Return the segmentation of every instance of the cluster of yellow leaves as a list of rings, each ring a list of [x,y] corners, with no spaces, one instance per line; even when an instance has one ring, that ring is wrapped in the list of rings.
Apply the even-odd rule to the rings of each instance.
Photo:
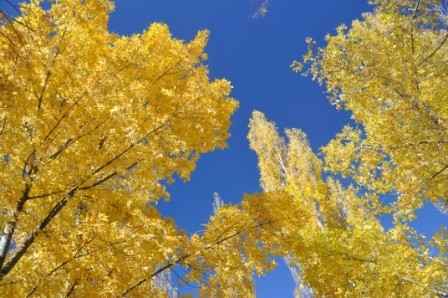
[[[246,258],[254,252],[260,253],[259,264],[267,264],[273,256],[286,256],[301,270],[302,284],[310,287],[315,296],[362,297],[389,297],[399,296],[414,297],[448,295],[448,270],[446,229],[436,233],[432,239],[426,240],[409,226],[408,220],[414,218],[413,211],[422,205],[424,200],[447,202],[448,192],[448,100],[447,76],[448,38],[446,17],[441,14],[437,1],[374,1],[377,6],[374,13],[365,14],[363,21],[354,21],[349,31],[345,26],[338,27],[337,36],[327,36],[328,46],[313,53],[314,41],[308,38],[309,51],[304,57],[305,62],[292,65],[298,70],[308,65],[307,72],[321,83],[325,83],[332,102],[337,106],[351,111],[360,128],[348,126],[322,150],[323,162],[312,151],[304,133],[297,129],[285,130],[286,140],[279,135],[274,124],[266,120],[263,114],[255,111],[250,123],[249,142],[259,159],[260,181],[263,193],[245,197],[238,209],[228,206],[221,209],[234,213],[233,226],[240,226],[240,242],[255,236],[259,241],[255,243],[245,242],[243,251],[239,243],[230,243],[229,251],[239,250],[241,257]],[[380,217],[389,212],[394,215],[394,226],[386,231],[381,224]],[[341,174],[351,179],[357,186],[344,187],[331,173]],[[398,201],[391,206],[384,206],[381,199],[384,194],[395,195]],[[259,228],[255,231],[243,227],[240,218]],[[207,232],[213,232],[215,217],[208,227]],[[258,274],[272,268],[260,266]],[[329,171],[323,180],[323,168]]]
[[[313,53],[314,41],[308,38],[309,51],[304,57],[304,63],[293,63],[297,70],[308,66],[307,72],[321,83],[325,83],[332,102],[339,107],[350,110],[358,127],[347,126],[322,151],[323,161],[313,153],[303,132],[297,129],[285,130],[286,139],[279,135],[274,123],[267,121],[262,113],[254,111],[248,137],[252,148],[258,156],[262,194],[246,195],[239,206],[223,206],[207,226],[203,239],[211,239],[213,253],[199,258],[212,272],[212,289],[204,294],[227,296],[241,292],[234,283],[236,276],[246,276],[244,284],[248,283],[252,272],[262,274],[274,266],[273,256],[285,256],[301,270],[302,285],[311,288],[314,295],[321,297],[418,297],[447,296],[448,290],[447,232],[444,227],[429,240],[418,234],[410,227],[409,220],[414,218],[414,210],[422,205],[425,200],[447,203],[448,153],[448,87],[448,37],[446,16],[442,15],[437,1],[379,0],[374,13],[365,14],[363,21],[354,21],[349,31],[345,26],[338,27],[337,36],[327,36],[328,46]],[[394,226],[386,231],[379,220],[385,213],[393,213]],[[398,201],[391,206],[383,204],[382,199],[383,194],[395,195]],[[341,174],[357,185],[345,187],[332,173]],[[325,180],[323,169],[328,170]]]
[[[353,178],[359,185],[376,193],[398,193],[398,205],[403,213],[412,218],[411,210],[422,206],[423,200],[430,200],[435,203],[441,200],[448,204],[448,179],[448,103],[446,99],[448,95],[448,37],[446,12],[442,12],[440,1],[395,0],[391,1],[374,1],[377,6],[375,12],[363,14],[363,21],[354,21],[349,31],[344,25],[339,27],[336,35],[327,37],[328,45],[314,54],[309,53],[304,58],[312,75],[325,85],[333,103],[352,112],[353,119],[363,127],[359,128],[348,126],[323,150],[329,170]]]
[[[88,296],[92,292],[100,294],[119,294],[143,280],[131,293],[142,294],[157,290],[148,279],[157,268],[178,258],[178,249],[186,239],[170,220],[162,219],[151,204],[163,197],[169,198],[162,181],[172,181],[174,173],[187,180],[201,153],[225,147],[231,115],[237,106],[237,102],[227,96],[232,88],[226,80],[209,81],[207,68],[202,64],[208,33],[202,30],[189,44],[173,39],[166,25],[154,24],[143,33],[127,37],[110,33],[107,27],[108,15],[114,7],[110,0],[53,0],[49,9],[42,9],[40,0],[34,0],[27,4],[21,4],[21,15],[14,19],[2,18],[3,23],[0,28],[0,149],[1,229],[5,231],[0,242],[0,292],[4,294],[26,295],[31,293],[46,296],[75,292],[81,296]]]
[[[299,265],[303,278],[303,282],[310,286],[316,296],[340,296],[345,297],[362,296],[373,297],[394,296],[424,296],[429,293],[436,295],[445,292],[448,280],[447,259],[443,252],[447,243],[439,233],[437,241],[425,241],[404,223],[398,223],[388,231],[384,230],[379,219],[381,212],[381,205],[376,194],[367,193],[362,195],[353,187],[344,188],[338,180],[330,177],[325,180],[322,177],[321,162],[313,153],[303,132],[296,129],[286,131],[287,141],[278,135],[274,124],[267,121],[260,112],[254,112],[250,127],[249,138],[251,147],[258,155],[262,186],[264,193],[245,197],[239,209],[231,211],[231,207],[222,207],[229,212],[233,212],[233,226],[240,225],[242,230],[245,221],[258,228],[255,232],[247,228],[240,238],[245,249],[240,253],[249,260],[253,250],[260,253],[259,264],[268,264],[271,256],[289,256],[293,263]],[[234,251],[240,244],[227,243],[231,246],[228,251]],[[251,236],[259,240],[254,243],[250,242]],[[264,266],[258,274],[271,268]],[[217,219],[212,219],[210,230]],[[440,250],[440,254],[434,253],[434,249]]]
[[[446,16],[442,14],[438,1],[379,0],[374,13],[365,14],[363,21],[354,21],[350,29],[340,25],[335,36],[327,36],[328,45],[313,52],[314,40],[307,39],[310,51],[304,56],[304,63],[293,63],[297,71],[308,65],[307,73],[326,86],[332,102],[338,107],[350,110],[360,128],[347,126],[322,151],[324,158],[322,162],[312,151],[304,133],[296,129],[286,130],[287,141],[279,135],[274,124],[266,120],[261,112],[254,112],[250,125],[249,138],[251,148],[257,153],[263,193],[245,197],[239,208],[234,211],[234,224],[242,225],[240,220],[249,215],[251,224],[261,228],[255,232],[248,229],[240,233],[243,244],[242,256],[249,256],[252,250],[262,252],[260,260],[266,260],[275,255],[286,256],[301,269],[304,284],[309,286],[316,296],[367,297],[415,297],[448,295],[448,268],[446,227],[428,241],[411,228],[408,220],[414,218],[413,210],[421,206],[424,200],[447,203],[448,153],[448,83],[448,36]],[[357,186],[345,187],[327,172],[327,179],[323,179],[322,168],[351,179]],[[394,226],[386,231],[379,220],[386,211],[394,214]],[[381,199],[383,194],[396,195],[398,201],[391,206],[383,206]],[[257,243],[244,242],[254,236],[258,239]],[[236,243],[228,251],[237,250],[240,244]],[[261,272],[270,268],[260,266]]]

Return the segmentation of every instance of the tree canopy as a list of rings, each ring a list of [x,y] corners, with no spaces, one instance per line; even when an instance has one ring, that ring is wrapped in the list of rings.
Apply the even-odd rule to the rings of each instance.
[[[24,295],[51,295],[76,291],[76,295],[87,296],[89,292],[119,294],[172,258],[186,239],[171,220],[163,219],[152,204],[163,197],[168,197],[164,184],[172,180],[174,174],[187,180],[201,153],[225,147],[231,116],[238,103],[228,96],[232,86],[225,80],[209,81],[207,68],[201,62],[207,57],[203,52],[208,33],[202,30],[190,44],[172,38],[166,25],[154,24],[141,34],[127,37],[109,33],[107,26],[108,15],[113,8],[113,1],[87,1],[63,0],[52,2],[49,10],[42,9],[40,0],[20,5],[21,15],[12,20],[3,13],[0,35],[1,60],[0,65],[1,120],[0,151],[3,157],[0,174],[2,209],[0,216],[3,233],[0,243],[0,291],[5,294]],[[147,293],[153,287],[149,284],[139,287],[137,293]]]
[[[448,76],[447,58],[448,18],[439,1],[376,1],[375,13],[365,13],[363,21],[354,21],[350,29],[343,25],[338,28],[336,36],[327,36],[328,45],[313,52],[313,41],[309,40],[310,52],[304,56],[304,62],[308,64],[308,72],[321,83],[325,85],[332,103],[351,112],[357,126],[349,125],[323,149],[329,171],[351,177],[357,184],[370,191],[380,194],[397,193],[399,209],[410,211],[421,206],[424,201],[429,200],[435,203],[447,204],[448,193],[447,133],[448,107],[447,102],[448,86],[445,81]],[[293,66],[300,68],[301,64],[297,63]]]
[[[292,64],[293,69],[313,78],[326,88],[330,101],[338,108],[351,111],[353,121],[316,154],[312,149],[304,131],[295,128],[279,133],[275,123],[267,120],[262,112],[254,111],[250,120],[248,136],[250,147],[258,157],[261,193],[245,194],[239,205],[225,204],[217,196],[214,213],[202,231],[189,235],[177,227],[174,220],[160,216],[156,202],[170,196],[165,187],[177,177],[188,180],[201,154],[226,146],[231,116],[239,104],[230,97],[231,84],[223,79],[210,81],[204,53],[208,32],[202,31],[189,43],[172,38],[167,25],[156,23],[140,34],[125,37],[108,31],[107,22],[114,5],[112,0],[53,0],[46,9],[41,0],[20,5],[20,15],[13,18],[0,10],[0,157],[0,182],[2,209],[0,216],[0,294],[12,296],[175,296],[172,287],[159,278],[169,279],[171,269],[183,268],[182,282],[198,284],[200,295],[206,297],[252,297],[256,296],[253,278],[275,268],[277,257],[284,257],[296,277],[296,295],[351,297],[448,296],[448,232],[444,226],[428,240],[411,226],[417,209],[428,203],[435,204],[443,213],[448,203],[448,100],[448,15],[439,0],[373,0],[374,10],[348,26],[341,25],[334,36],[328,35],[324,48],[308,38],[309,52]],[[380,220],[386,214],[393,216],[393,225],[386,229]],[[260,16],[270,1],[257,1]]]

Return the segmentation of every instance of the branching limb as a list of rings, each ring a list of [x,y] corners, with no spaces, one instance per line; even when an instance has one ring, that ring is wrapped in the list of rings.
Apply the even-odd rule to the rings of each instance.
[[[32,186],[28,183],[25,187],[22,197],[18,201],[14,210],[12,219],[6,225],[2,236],[0,240],[0,268],[2,268],[6,258],[8,250],[10,244],[18,221],[19,215],[23,210],[24,206],[26,202],[29,198],[29,193]]]
[[[444,46],[448,39],[448,32],[444,37],[442,41],[430,54],[417,65],[418,67],[425,63],[430,59]]]
[[[36,238],[38,234],[42,232],[45,228],[52,220],[62,209],[67,203],[70,198],[74,196],[80,185],[75,185],[68,192],[52,209],[47,215],[39,224],[28,236],[21,246],[14,254],[11,258],[0,270],[0,280],[2,280],[5,275],[9,273],[23,256],[27,251]]]

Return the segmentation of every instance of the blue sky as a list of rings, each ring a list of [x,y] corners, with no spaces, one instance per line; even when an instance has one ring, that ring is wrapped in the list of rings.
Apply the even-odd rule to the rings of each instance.
[[[305,38],[311,36],[322,42],[326,33],[333,33],[340,23],[349,23],[371,8],[363,1],[305,1],[289,0],[273,1],[269,7],[269,13],[263,18],[251,19],[255,8],[253,0],[135,0],[130,1],[118,0],[110,21],[110,30],[122,34],[139,33],[155,21],[168,24],[174,37],[187,41],[191,40],[198,30],[207,29],[212,32],[206,50],[211,78],[225,78],[231,81],[234,87],[232,96],[240,102],[240,107],[232,119],[231,137],[228,141],[229,148],[213,152],[202,156],[189,182],[177,182],[169,186],[172,198],[168,204],[160,204],[163,213],[174,217],[180,226],[192,232],[200,230],[211,214],[212,192],[218,192],[226,202],[239,202],[244,194],[259,191],[259,177],[256,156],[249,148],[247,138],[248,124],[252,111],[256,109],[262,111],[282,129],[286,127],[298,127],[306,132],[314,149],[326,144],[349,120],[349,113],[337,111],[325,98],[324,90],[314,82],[293,72],[289,67],[294,59],[299,59],[306,51]]]

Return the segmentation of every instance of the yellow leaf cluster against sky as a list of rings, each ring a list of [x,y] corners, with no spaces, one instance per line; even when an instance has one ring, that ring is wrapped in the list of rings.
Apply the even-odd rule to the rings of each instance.
[[[0,243],[1,289],[2,294],[23,296],[30,294],[49,296],[75,290],[77,295],[121,293],[165,262],[174,258],[176,251],[186,239],[170,220],[162,219],[156,209],[148,204],[168,195],[160,182],[171,180],[174,173],[187,180],[200,154],[226,146],[231,115],[237,106],[236,101],[227,96],[232,88],[226,80],[209,81],[207,68],[202,64],[205,57],[203,50],[209,33],[200,31],[192,42],[186,43],[172,38],[166,25],[154,24],[140,35],[120,36],[109,32],[107,28],[108,15],[113,8],[112,1],[86,1],[64,0],[54,2],[48,10],[41,9],[40,0],[21,5],[21,16],[11,20],[3,19],[0,37],[0,68],[1,120],[0,151],[4,156],[0,172],[2,211],[0,220],[4,231]],[[149,282],[137,288],[136,293],[146,293],[153,288]]]

